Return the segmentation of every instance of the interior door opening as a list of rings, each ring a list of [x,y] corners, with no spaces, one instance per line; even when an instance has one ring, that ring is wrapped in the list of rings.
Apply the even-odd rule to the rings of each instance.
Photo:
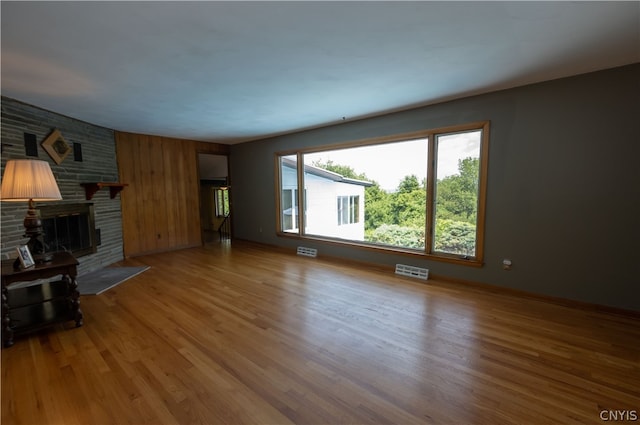
[[[229,241],[231,240],[231,216],[230,189],[228,173],[228,156],[224,155],[203,154],[199,152],[198,156],[200,188],[200,207],[202,240],[204,244],[211,243]]]

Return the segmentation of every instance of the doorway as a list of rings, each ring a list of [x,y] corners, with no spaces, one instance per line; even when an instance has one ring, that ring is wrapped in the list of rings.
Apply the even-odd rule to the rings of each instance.
[[[230,191],[228,171],[228,155],[223,155],[207,154],[199,153],[198,155],[200,190],[200,209],[202,240],[204,244],[222,241],[229,241],[231,238],[231,228]]]

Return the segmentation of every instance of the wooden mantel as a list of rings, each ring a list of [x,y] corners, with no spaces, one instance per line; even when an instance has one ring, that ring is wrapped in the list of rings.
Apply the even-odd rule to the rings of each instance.
[[[86,200],[91,200],[96,192],[104,187],[108,187],[110,192],[110,198],[114,199],[117,194],[129,184],[125,184],[116,182],[94,182],[90,183],[80,183],[85,188]]]

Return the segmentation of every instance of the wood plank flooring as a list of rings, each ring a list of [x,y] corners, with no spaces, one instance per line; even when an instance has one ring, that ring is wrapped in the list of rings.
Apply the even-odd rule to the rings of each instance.
[[[602,410],[640,411],[640,318],[584,310],[434,280],[423,282],[395,276],[392,271],[300,257],[261,246],[236,242],[231,245],[213,245],[127,260],[120,265],[150,265],[151,269],[98,296],[81,297],[85,326],[60,325],[44,332],[17,338],[14,347],[2,350],[2,424],[431,424],[602,424]]]

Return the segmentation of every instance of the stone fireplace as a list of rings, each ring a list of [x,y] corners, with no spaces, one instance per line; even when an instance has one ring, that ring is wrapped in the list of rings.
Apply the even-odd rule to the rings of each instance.
[[[70,118],[2,96],[1,117],[3,152],[0,164],[3,169],[7,160],[33,157],[48,161],[60,190],[63,200],[54,202],[37,202],[36,207],[44,224],[43,229],[49,251],[69,250],[79,260],[78,271],[79,275],[110,265],[123,259],[122,213],[120,197],[110,198],[110,191],[99,191],[88,201],[83,185],[87,182],[113,182],[119,179],[113,130],[97,126]],[[0,212],[1,225],[0,252],[2,259],[14,259],[17,255],[16,249],[27,242],[23,223],[27,207],[26,203],[3,203]],[[27,152],[25,147],[26,139],[44,140],[56,128],[70,145],[81,149],[82,156],[69,155],[62,164],[57,164],[39,143],[36,152]]]

